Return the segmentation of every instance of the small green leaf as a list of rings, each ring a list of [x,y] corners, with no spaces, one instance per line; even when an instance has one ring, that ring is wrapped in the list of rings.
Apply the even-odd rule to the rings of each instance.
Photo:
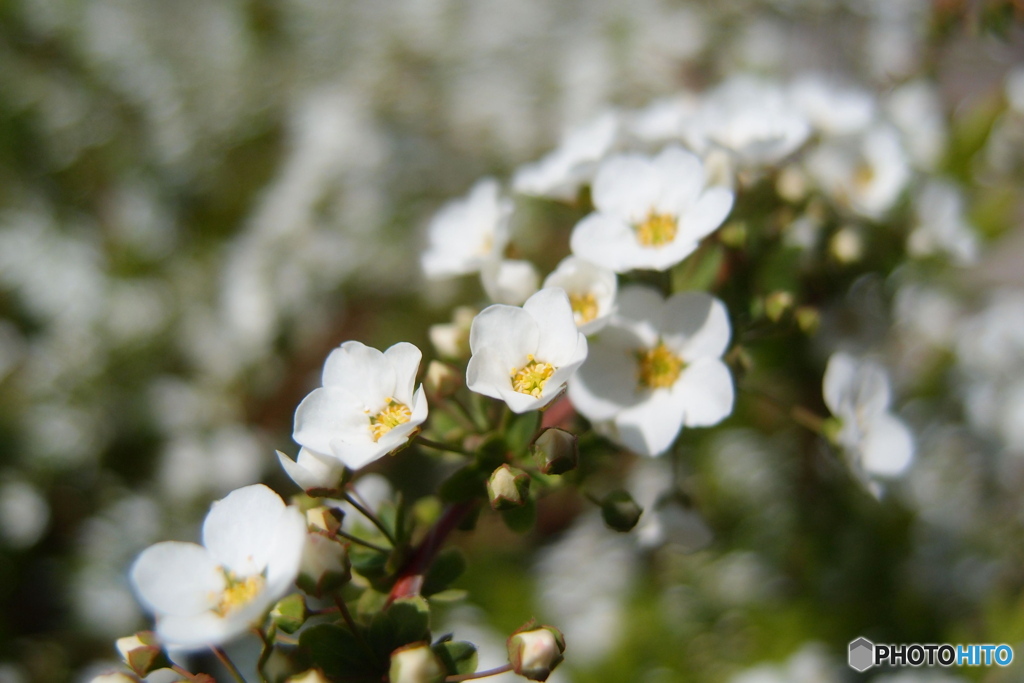
[[[386,671],[387,655],[381,661],[371,657],[369,652],[362,646],[357,637],[345,628],[334,624],[318,624],[302,632],[299,641],[299,648],[309,657],[311,662],[331,678],[343,678],[347,680],[353,676],[366,676],[381,675]]]
[[[532,498],[528,498],[524,505],[519,507],[503,510],[500,513],[506,525],[510,529],[518,533],[524,533],[530,530],[534,525],[536,518],[536,506],[535,502]]]
[[[416,596],[395,601],[385,610],[374,615],[369,630],[370,645],[379,656],[389,658],[392,652],[402,646],[429,639],[429,606],[423,597]]]
[[[353,569],[362,576],[368,579],[373,579],[380,578],[386,575],[386,566],[389,555],[367,548],[353,544],[350,548],[349,553],[349,557]]]
[[[536,411],[532,411],[516,416],[512,419],[505,436],[508,449],[513,453],[517,455],[525,454],[530,443],[539,425],[540,413]]]
[[[464,573],[466,566],[466,561],[462,551],[457,548],[450,548],[437,555],[426,574],[421,591],[422,595],[429,596],[444,590]]]
[[[447,669],[449,675],[462,675],[475,673],[477,668],[478,660],[476,647],[471,643],[463,641],[449,641],[435,644],[432,649]]]
[[[705,244],[697,252],[671,270],[671,286],[673,292],[693,290],[702,291],[709,291],[715,282],[724,259],[724,250],[722,246],[717,244]]]
[[[443,501],[450,503],[466,502],[484,494],[486,490],[486,481],[487,475],[475,465],[460,468],[441,484],[439,493]]]

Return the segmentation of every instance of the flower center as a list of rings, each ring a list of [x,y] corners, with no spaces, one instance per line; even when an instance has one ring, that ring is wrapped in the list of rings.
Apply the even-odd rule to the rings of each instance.
[[[222,593],[218,604],[214,611],[223,616],[242,607],[250,602],[260,593],[265,583],[264,577],[258,574],[241,579],[237,578],[233,573],[227,570],[223,570],[227,581],[227,586]]]
[[[644,221],[634,226],[637,239],[642,246],[660,248],[674,241],[677,232],[678,224],[677,218],[669,214],[662,214],[651,211]]]
[[[863,162],[857,166],[853,174],[853,183],[856,188],[864,192],[875,179],[875,170],[868,162]]]
[[[383,436],[397,426],[410,420],[412,412],[408,406],[391,398],[386,398],[387,404],[378,414],[370,417],[370,429],[375,443]]]
[[[640,387],[652,389],[671,387],[679,377],[685,365],[684,361],[676,355],[662,342],[652,349],[637,351],[636,355],[638,362],[638,382]]]
[[[518,392],[540,398],[543,392],[543,388],[546,382],[554,373],[554,367],[547,363],[536,361],[533,356],[529,354],[527,363],[520,369],[512,368],[511,373],[511,378],[513,389]]]
[[[589,292],[583,293],[569,294],[569,298],[574,317],[578,325],[589,322],[597,317],[598,313],[598,303],[595,295]]]

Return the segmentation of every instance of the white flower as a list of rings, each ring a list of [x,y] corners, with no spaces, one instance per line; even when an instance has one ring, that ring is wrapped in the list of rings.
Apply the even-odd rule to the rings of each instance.
[[[704,168],[697,157],[677,146],[670,146],[653,158],[633,154],[615,156],[602,163],[593,184],[593,200],[596,210],[578,223],[572,232],[570,244],[574,254],[596,264],[620,273],[636,268],[664,270],[680,262],[697,248],[699,241],[720,225],[732,207],[733,197],[731,191],[720,187],[705,188]]]
[[[568,296],[560,288],[545,288],[530,297],[521,308],[498,304],[490,306],[480,313],[473,322],[470,334],[471,357],[467,369],[467,385],[470,390],[504,401],[516,414],[542,408],[557,396],[566,382],[587,357],[587,338],[577,330]]]
[[[575,199],[579,187],[590,180],[597,164],[608,152],[616,140],[619,124],[615,114],[608,112],[569,132],[564,138],[560,146],[539,161],[524,166],[517,170],[512,181],[513,190],[522,194],[549,197],[568,201]]]
[[[822,76],[813,75],[800,78],[790,86],[790,92],[794,102],[816,129],[827,135],[845,135],[861,131],[871,123],[877,114],[875,100],[868,92],[843,86]]]
[[[726,307],[718,300],[702,292],[679,292],[665,301],[654,289],[634,284],[623,289],[619,296],[619,311],[592,342],[590,356],[569,387],[569,396],[577,410],[614,440],[640,454],[656,456],[668,450],[684,426],[708,426],[718,423],[733,411],[734,391],[730,373],[720,358],[727,346],[731,332]]]
[[[494,259],[485,263],[481,267],[481,281],[485,292],[494,303],[498,303],[519,306],[538,290],[539,274],[531,262],[522,260]]]
[[[807,164],[809,173],[834,200],[856,214],[874,220],[881,219],[895,203],[910,178],[910,169],[907,157],[894,128],[884,125],[875,125],[860,135],[824,143],[808,155]]]
[[[886,113],[901,133],[903,143],[909,157],[915,166],[927,171],[935,169],[945,151],[948,137],[946,118],[938,91],[933,85],[923,79],[904,84],[892,91],[886,103]]]
[[[703,154],[713,147],[724,148],[735,156],[739,164],[744,166],[769,165],[779,161],[793,152],[806,141],[812,129],[801,110],[794,104],[780,85],[748,76],[737,76],[723,83],[708,94],[699,111],[684,127],[684,137],[692,148]]]
[[[977,261],[979,247],[976,234],[966,220],[962,195],[957,187],[951,183],[938,180],[930,180],[916,197],[915,207],[917,216],[917,225],[908,238],[907,245],[908,252],[914,256],[927,256],[942,252],[949,254],[957,265],[967,266]]]
[[[422,353],[412,344],[401,342],[382,352],[355,341],[348,341],[332,352],[326,360],[323,372],[323,385],[306,396],[296,410],[293,437],[299,444],[320,454],[333,456],[352,469],[357,469],[403,446],[425,420],[428,409],[422,386],[414,390],[415,379]]]
[[[866,360],[858,360],[843,352],[838,352],[830,356],[823,379],[823,395],[827,407],[840,422],[840,430],[835,437],[837,442],[847,452],[856,473],[889,477],[898,476],[909,466],[914,453],[914,440],[909,428],[889,411],[891,396],[889,380],[885,371],[879,364]]]
[[[222,500],[214,503],[203,524],[203,545],[179,542],[162,542],[148,548],[135,560],[130,576],[140,602],[156,615],[156,631],[165,644],[185,649],[197,649],[226,642],[259,623],[269,608],[288,591],[297,575],[305,543],[306,524],[298,509],[286,506],[278,495],[264,485],[252,485],[234,491]]]
[[[584,334],[593,334],[603,327],[614,309],[617,290],[617,275],[609,269],[598,266],[578,257],[569,256],[562,260],[553,272],[548,275],[543,284],[544,287],[559,287],[566,291],[569,298],[576,324]]]
[[[322,488],[333,488],[337,486],[344,471],[345,465],[336,458],[318,453],[307,448],[301,448],[295,461],[280,451],[276,451],[280,463],[286,474],[303,490]]]
[[[421,258],[421,265],[427,277],[433,279],[472,273],[478,271],[485,262],[499,258],[507,245],[509,238],[508,220],[512,210],[512,201],[501,197],[498,182],[492,178],[484,178],[477,182],[465,198],[449,202],[435,215],[428,228],[428,246]]]

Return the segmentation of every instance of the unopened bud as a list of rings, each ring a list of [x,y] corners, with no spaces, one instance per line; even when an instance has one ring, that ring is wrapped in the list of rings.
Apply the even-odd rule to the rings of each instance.
[[[487,489],[491,507],[496,510],[504,510],[519,507],[525,504],[529,495],[530,478],[528,474],[504,463],[492,473],[487,483]]]
[[[430,326],[428,333],[430,340],[440,356],[453,359],[461,359],[469,357],[470,353],[469,340],[469,334],[472,322],[476,315],[477,311],[469,307],[457,307],[453,313],[453,319],[451,323],[443,323]]]
[[[612,529],[621,532],[627,532],[633,529],[638,522],[643,511],[641,507],[636,503],[628,492],[619,489],[607,495],[602,502],[601,506],[602,516],[606,525]]]
[[[772,293],[767,296],[764,303],[764,309],[766,317],[773,322],[778,322],[789,309],[793,306],[794,300],[793,296],[789,291],[780,290]]]
[[[863,238],[858,230],[850,226],[846,226],[837,231],[833,236],[830,243],[830,250],[833,256],[841,263],[853,263],[860,260],[863,255],[864,246],[863,243]]]
[[[310,669],[309,671],[294,675],[286,679],[286,683],[330,683],[324,675],[319,669]]]
[[[133,672],[140,677],[145,677],[155,670],[170,667],[172,664],[160,645],[154,632],[150,631],[143,631],[130,636],[118,639],[115,644],[124,661]]]
[[[830,442],[833,444],[839,444],[839,436],[842,431],[843,425],[842,421],[838,418],[833,417],[831,418],[827,418],[822,421],[821,430],[822,435]]]
[[[270,614],[271,619],[277,628],[286,633],[294,633],[302,626],[306,619],[307,613],[305,601],[301,594],[295,593],[284,598],[275,605]]]
[[[452,395],[461,387],[463,380],[463,375],[450,365],[433,359],[428,365],[423,385],[428,399],[435,401],[440,401]]]
[[[719,234],[719,238],[722,243],[728,247],[738,249],[744,247],[746,243],[748,234],[747,226],[744,221],[731,221],[720,229]]]
[[[90,683],[139,683],[140,679],[133,675],[119,671],[113,671],[99,674],[90,679]]]
[[[539,435],[531,445],[531,451],[540,470],[545,474],[559,475],[577,468],[579,458],[577,436],[560,428],[548,428]]]
[[[559,630],[549,626],[540,627],[514,633],[507,641],[509,660],[514,672],[530,680],[539,681],[546,681],[552,671],[564,659],[565,643],[564,637]]]
[[[320,597],[329,593],[346,584],[351,578],[351,566],[346,547],[337,541],[323,534],[314,532],[307,535],[307,540],[302,556],[299,575],[296,580],[297,585],[308,594]]]
[[[404,646],[394,651],[391,655],[391,663],[389,673],[389,683],[441,683],[446,676],[446,672],[441,662],[428,643],[420,642]]]
[[[306,511],[306,518],[307,524],[312,530],[323,531],[333,535],[340,529],[342,521],[344,517],[344,513],[341,509],[327,506],[316,506]]]
[[[809,306],[800,306],[794,312],[794,316],[801,331],[807,334],[814,334],[820,326],[821,318],[820,312],[816,308]]]
[[[808,180],[804,172],[798,168],[792,165],[784,168],[779,172],[776,182],[776,190],[780,197],[789,202],[793,203],[797,203],[803,200],[807,195],[809,188]]]

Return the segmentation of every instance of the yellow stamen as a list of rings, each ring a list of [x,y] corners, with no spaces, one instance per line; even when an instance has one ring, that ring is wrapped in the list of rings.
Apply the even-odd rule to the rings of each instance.
[[[853,183],[855,187],[862,190],[866,189],[875,178],[875,169],[869,164],[865,162],[858,165],[853,174]]]
[[[589,292],[584,293],[570,293],[569,298],[574,317],[577,324],[583,324],[595,319],[598,314],[598,303],[595,295]]]
[[[370,429],[375,443],[383,436],[391,430],[399,425],[407,422],[410,420],[412,412],[408,406],[391,398],[388,398],[386,407],[376,415],[370,417]]]
[[[511,373],[512,386],[515,391],[538,398],[542,397],[544,384],[553,374],[555,370],[551,364],[536,361],[532,355],[528,355],[528,362],[520,369],[512,368]]]
[[[660,248],[674,241],[678,227],[677,218],[669,214],[662,214],[651,211],[644,221],[634,226],[637,239],[642,246]]]
[[[652,349],[635,352],[639,364],[638,373],[638,383],[641,388],[653,389],[670,387],[676,382],[684,367],[685,363],[680,357],[675,355],[664,343],[660,343]]]
[[[246,605],[262,590],[265,580],[262,575],[255,575],[240,579],[236,578],[231,572],[224,570],[228,585],[223,592],[219,602],[214,611],[221,615],[225,615]]]

